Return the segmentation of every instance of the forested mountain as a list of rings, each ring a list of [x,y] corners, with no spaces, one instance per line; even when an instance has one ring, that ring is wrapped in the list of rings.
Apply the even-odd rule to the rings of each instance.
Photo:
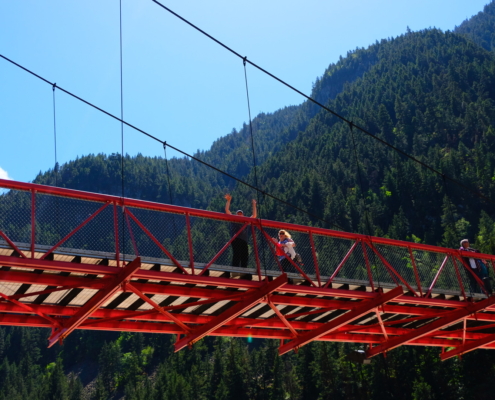
[[[320,217],[316,219],[261,195],[260,213],[263,218],[315,225],[456,248],[461,237],[469,237],[482,251],[495,253],[495,96],[495,2],[451,32],[434,29],[412,32],[351,52],[330,67],[315,81],[312,97],[376,136],[368,136],[310,102],[259,115],[253,121],[259,187]],[[46,331],[36,329],[0,328],[0,398],[78,399],[91,393],[92,398],[167,399],[490,399],[495,365],[492,353],[479,351],[442,363],[436,349],[407,347],[394,350],[385,358],[378,357],[369,365],[353,365],[344,356],[359,345],[316,343],[303,347],[298,353],[276,357],[277,343],[208,337],[190,349],[172,355],[171,336],[76,331],[63,346],[45,350]],[[163,158],[125,157],[125,196],[223,211],[225,190],[234,193],[235,208],[247,207],[255,192],[197,162],[183,158],[168,160],[169,175]],[[117,155],[88,155],[37,176],[34,182],[121,195],[121,156]],[[249,126],[243,125],[195,156],[254,185],[255,181]],[[385,146],[378,137],[449,177],[444,177]]]
[[[460,26],[455,28],[454,32],[469,38],[482,47],[487,50],[492,51],[495,49],[495,6],[492,2],[484,7],[484,10],[471,18],[463,22]]]
[[[366,50],[377,52],[379,60],[363,77],[350,84],[333,100],[328,103],[329,107],[393,145],[470,188],[494,199],[493,168],[494,164],[493,143],[495,115],[495,55],[459,35],[432,30],[420,32],[409,33]],[[372,226],[372,234],[387,234],[398,239],[410,238],[414,235],[428,243],[455,246],[458,240],[446,241],[446,235],[452,229],[462,236],[476,234],[482,210],[493,212],[492,204],[483,202],[476,195],[453,184],[420,165],[410,161],[376,140],[355,129],[351,132],[349,126],[322,109],[311,121],[307,129],[263,165],[259,174],[263,189],[322,216],[326,221],[334,221],[346,230],[370,233],[364,223],[367,208]],[[270,201],[267,215],[278,220],[287,220],[287,210]],[[293,220],[303,222],[307,219],[304,215],[294,215]],[[446,207],[446,194],[454,207]],[[359,179],[358,167],[363,179]]]

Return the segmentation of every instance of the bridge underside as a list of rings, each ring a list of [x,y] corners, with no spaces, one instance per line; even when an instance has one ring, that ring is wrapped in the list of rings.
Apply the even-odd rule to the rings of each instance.
[[[60,342],[75,329],[164,333],[177,335],[176,350],[192,345],[206,335],[281,339],[280,354],[296,349],[314,340],[365,343],[369,357],[402,345],[431,346],[441,347],[443,359],[478,348],[495,349],[495,297],[479,296],[468,301],[441,289],[433,290],[429,298],[418,297],[399,286],[388,285],[372,288],[368,282],[336,279],[326,288],[312,286],[298,274],[267,273],[261,280],[256,270],[213,265],[202,275],[192,274],[186,262],[180,269],[167,259],[120,257],[127,259],[124,267],[118,267],[114,254],[109,254],[62,248],[43,258],[50,247],[37,246],[33,258],[28,245],[14,244],[15,249],[5,243],[0,250],[0,325],[43,327],[52,328],[49,345]],[[196,264],[196,273],[203,267]]]

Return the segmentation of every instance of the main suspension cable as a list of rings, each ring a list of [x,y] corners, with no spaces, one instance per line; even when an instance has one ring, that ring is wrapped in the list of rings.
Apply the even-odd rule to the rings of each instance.
[[[309,96],[299,90],[288,83],[259,66],[246,58],[246,62],[259,70],[302,96],[309,101],[317,105],[339,119],[348,124],[352,124],[354,127],[377,141],[419,164],[425,168],[438,175],[443,176],[450,181],[469,191],[477,196],[494,204],[494,201],[481,193],[477,192],[453,178],[448,176],[411,155],[375,135],[364,128],[356,124]],[[189,21],[156,0],[151,0],[156,4],[195,29],[221,46],[236,56],[244,60],[245,58],[234,50],[201,29]]]
[[[332,221],[328,221],[315,214],[312,213],[262,190],[249,183],[198,158],[185,152],[170,144],[159,139],[153,135],[137,127],[109,112],[57,85],[56,88],[64,93],[81,102],[120,122],[126,126],[168,147],[173,150],[218,172],[250,188],[263,194],[263,195],[310,216],[320,221],[335,227],[340,230],[346,231],[336,223]],[[0,58],[1,58],[16,66],[35,77],[52,86],[53,86],[53,83],[10,59],[0,53]]]

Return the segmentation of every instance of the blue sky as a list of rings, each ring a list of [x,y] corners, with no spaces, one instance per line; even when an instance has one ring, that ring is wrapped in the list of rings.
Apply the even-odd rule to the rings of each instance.
[[[161,2],[249,59],[309,95],[313,83],[329,65],[357,47],[366,47],[377,40],[403,34],[408,27],[414,31],[432,27],[449,30],[481,10],[488,0],[425,0],[408,1],[386,0],[304,0],[251,0],[247,2],[220,0],[165,0]],[[124,120],[189,153],[209,148],[213,141],[241,127],[248,117],[242,61],[200,34],[149,0],[123,0],[123,72]],[[17,0],[0,2],[0,53],[62,87],[112,113],[120,116],[119,4],[119,0],[57,1]],[[32,181],[38,173],[54,166],[54,145],[52,88],[0,58],[0,176],[22,181]],[[58,91],[56,96],[57,152],[58,162],[62,163],[90,153],[113,153],[121,151],[121,124]],[[304,99],[251,67],[248,73],[252,117],[261,112],[272,112],[287,105],[300,104]],[[159,144],[126,127],[124,133],[124,153],[163,156],[163,149]],[[177,155],[168,150],[168,157]]]

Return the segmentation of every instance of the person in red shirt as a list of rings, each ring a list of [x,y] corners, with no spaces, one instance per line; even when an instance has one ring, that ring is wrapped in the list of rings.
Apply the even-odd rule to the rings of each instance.
[[[272,238],[276,246],[276,254],[281,264],[282,268],[284,272],[295,272],[295,268],[289,260],[288,258],[294,259],[296,255],[294,248],[296,245],[294,241],[293,241],[289,232],[285,230],[280,230],[278,234],[278,242],[276,238]]]

